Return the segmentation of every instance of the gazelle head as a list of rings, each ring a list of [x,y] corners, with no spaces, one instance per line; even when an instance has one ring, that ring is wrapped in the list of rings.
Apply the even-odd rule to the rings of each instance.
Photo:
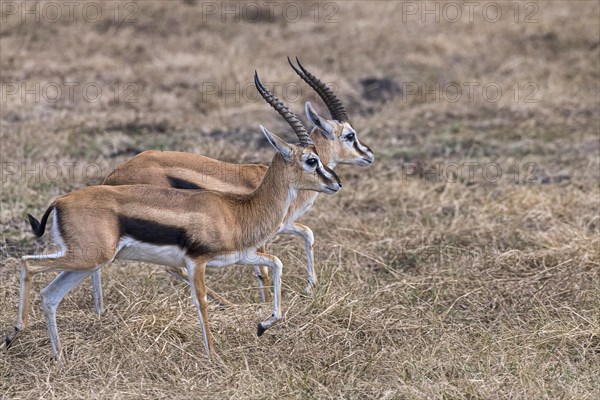
[[[286,165],[287,178],[293,183],[294,189],[301,190],[310,190],[332,194],[340,190],[342,186],[338,176],[328,167],[322,163],[308,132],[298,118],[276,97],[265,88],[255,70],[255,86],[261,95],[290,125],[300,140],[300,145],[293,145],[286,142],[261,125],[260,128],[270,143],[277,151]]]
[[[328,194],[333,194],[340,190],[342,185],[338,177],[333,170],[328,167],[323,165],[315,149],[314,145],[299,146],[290,144],[269,131],[261,125],[260,127],[268,140],[281,156],[288,167],[288,175],[297,190],[311,190],[321,192]]]
[[[374,155],[369,147],[361,143],[355,130],[351,125],[347,114],[343,106],[332,90],[310,72],[296,59],[298,66],[294,65],[288,56],[288,62],[294,70],[307,84],[313,88],[325,103],[333,119],[328,119],[319,115],[309,102],[306,102],[305,109],[306,115],[313,127],[312,135],[318,152],[324,161],[325,159],[332,166],[338,163],[365,166],[371,165],[374,161]]]

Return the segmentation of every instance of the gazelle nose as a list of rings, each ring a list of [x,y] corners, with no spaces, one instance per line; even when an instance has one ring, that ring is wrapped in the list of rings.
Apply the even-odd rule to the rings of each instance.
[[[340,190],[342,188],[342,184],[337,175],[334,177],[338,179],[336,179],[332,180],[329,186],[334,189],[336,190]]]

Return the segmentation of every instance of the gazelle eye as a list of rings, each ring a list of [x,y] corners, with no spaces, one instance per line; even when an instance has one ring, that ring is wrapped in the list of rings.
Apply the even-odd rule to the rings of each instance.
[[[355,137],[355,134],[351,132],[352,133],[348,133],[345,138],[346,138],[346,140],[350,142],[354,141]]]
[[[318,160],[315,158],[310,158],[306,160],[306,164],[310,167],[314,167],[318,164]]]

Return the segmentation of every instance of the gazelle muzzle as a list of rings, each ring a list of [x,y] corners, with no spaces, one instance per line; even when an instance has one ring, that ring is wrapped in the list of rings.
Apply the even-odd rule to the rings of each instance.
[[[342,185],[340,179],[334,171],[328,167],[321,164],[316,170],[317,174],[323,179],[324,190],[325,188],[327,193],[335,193],[341,189]]]

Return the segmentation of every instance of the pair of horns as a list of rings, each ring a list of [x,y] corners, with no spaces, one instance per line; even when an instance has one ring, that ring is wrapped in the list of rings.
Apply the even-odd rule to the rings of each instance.
[[[348,116],[343,106],[332,90],[316,77],[304,68],[296,56],[297,67],[293,64],[288,56],[288,61],[290,65],[299,76],[312,88],[313,88],[325,103],[333,118],[341,122],[348,122]],[[312,144],[309,133],[297,116],[290,111],[279,99],[266,89],[260,80],[256,71],[255,72],[254,79],[256,88],[264,99],[285,119],[292,128],[298,137],[302,146],[306,146]]]
[[[267,102],[270,105],[285,119],[292,128],[298,137],[302,146],[307,146],[313,143],[308,132],[302,123],[295,114],[294,114],[275,96],[263,85],[258,76],[257,71],[255,71],[254,78],[255,85],[260,94]]]
[[[292,68],[311,88],[317,92],[317,93],[325,103],[333,119],[337,120],[340,122],[347,122],[349,119],[348,115],[339,99],[335,95],[333,91],[320,80],[312,74],[302,65],[296,56],[297,67],[293,63],[288,55],[288,62]]]

